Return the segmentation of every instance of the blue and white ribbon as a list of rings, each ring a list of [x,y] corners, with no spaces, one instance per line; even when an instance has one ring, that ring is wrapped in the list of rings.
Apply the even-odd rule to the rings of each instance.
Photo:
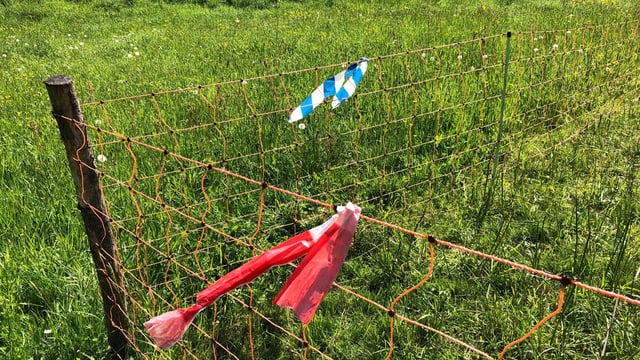
[[[335,108],[352,96],[366,71],[368,63],[368,59],[363,57],[357,62],[351,65],[345,70],[327,79],[316,89],[291,113],[288,122],[292,123],[305,117],[315,108],[326,101],[329,97],[334,96],[332,103],[332,108]]]

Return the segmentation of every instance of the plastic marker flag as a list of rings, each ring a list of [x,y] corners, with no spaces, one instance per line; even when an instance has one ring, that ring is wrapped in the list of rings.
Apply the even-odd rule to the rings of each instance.
[[[204,290],[197,294],[196,303],[190,307],[171,311],[155,317],[143,324],[158,346],[163,349],[169,348],[181,338],[197,314],[212,304],[222,295],[244,284],[249,283],[272,267],[286,264],[302,256],[306,255],[274,300],[274,304],[284,308],[291,308],[299,320],[306,324],[310,322],[318,306],[331,287],[346,257],[360,216],[361,208],[349,202],[346,206],[337,206],[337,213],[323,224],[297,235],[253,258],[241,266],[224,275]]]
[[[351,65],[345,70],[327,79],[315,90],[290,114],[289,123],[297,121],[305,117],[315,108],[326,101],[329,97],[334,96],[332,103],[332,108],[335,108],[352,96],[366,71],[368,63],[368,59],[363,57],[357,62]]]

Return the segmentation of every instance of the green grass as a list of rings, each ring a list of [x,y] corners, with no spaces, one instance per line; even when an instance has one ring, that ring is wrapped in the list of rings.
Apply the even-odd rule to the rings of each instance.
[[[512,31],[551,30],[637,19],[638,6],[621,3],[538,1],[468,1],[463,5],[442,1],[380,1],[373,5],[355,1],[255,2],[252,8],[242,2],[194,4],[153,1],[22,1],[0,0],[0,72],[4,84],[0,89],[0,125],[3,131],[0,152],[0,357],[10,359],[105,358],[108,350],[96,280],[62,147],[42,80],[59,72],[72,76],[82,103],[283,72],[445,44]],[[512,90],[526,86],[526,74],[565,75],[573,80],[518,93],[519,107],[510,103],[506,114],[521,114],[520,109],[532,109],[532,113],[509,124],[496,195],[480,226],[477,221],[487,169],[454,179],[444,178],[435,188],[456,190],[436,200],[412,190],[364,203],[367,214],[404,224],[439,237],[557,274],[569,274],[586,283],[638,297],[639,224],[638,219],[639,116],[637,76],[625,85],[611,79],[602,67],[607,61],[637,63],[637,57],[611,48],[607,59],[592,58],[562,65],[557,59],[512,65]],[[467,341],[495,357],[508,341],[518,338],[556,306],[558,285],[481,259],[437,247],[433,279],[398,304],[400,313]],[[639,309],[570,287],[564,312],[507,354],[513,358],[599,358],[606,337],[606,359],[637,358]],[[418,282],[426,272],[427,245],[386,229],[363,222],[338,282],[385,305],[403,290]],[[383,358],[387,350],[388,316],[340,292],[331,292],[308,331],[309,342],[336,358]],[[273,150],[265,159],[270,183],[292,187],[290,164],[313,158],[302,170],[301,192],[331,201],[375,198],[381,193],[377,183],[365,183],[341,192],[333,190],[346,185],[340,169],[326,176],[325,143],[314,140],[327,134],[308,126],[299,156]],[[277,205],[290,203],[291,198],[269,193],[262,232],[256,240],[263,249],[293,233],[295,220],[298,231],[322,221],[317,208],[300,204],[297,210]],[[403,323],[397,326],[395,358],[473,358],[458,347],[436,335]],[[341,137],[332,144],[334,166],[344,163],[354,143],[359,143],[362,159],[381,152],[374,144],[384,139],[388,152],[405,146],[409,130],[405,123]],[[418,122],[412,130],[422,138],[439,134],[438,151],[447,154],[456,148],[455,126],[473,129],[484,119],[495,119],[499,102],[491,101],[489,110],[470,106],[464,114],[449,111],[440,131]],[[255,228],[255,214],[258,194],[231,198],[230,213],[219,207],[208,213],[207,223],[227,222],[228,233],[246,240]],[[246,359],[246,342],[239,341],[246,329],[246,311],[225,296],[218,304],[218,340]],[[253,285],[257,310],[299,332],[299,324],[269,303],[290,269],[275,269]],[[254,316],[257,354],[264,358],[289,358],[301,352],[299,345]],[[163,128],[159,123],[145,122],[155,110],[147,103],[132,108],[113,106],[108,109],[120,117],[113,125],[127,134],[150,134]],[[189,92],[179,96],[159,98],[167,119],[177,122],[189,118],[190,126],[207,120],[208,110]],[[193,200],[200,196],[201,169],[165,179],[163,199],[185,205],[182,194]],[[205,161],[218,162],[223,149],[205,133],[190,132],[180,137],[180,152]],[[213,256],[199,256],[211,279],[226,270],[221,264],[247,259],[249,251],[227,243],[208,247]],[[220,126],[227,136],[229,157],[260,151],[255,142],[233,141],[256,126],[239,122]],[[226,99],[219,117],[238,117],[244,105],[235,85],[203,90],[207,99]],[[421,90],[439,105],[459,104],[463,91],[457,78]],[[107,148],[109,172],[126,180],[130,172],[130,158],[119,144]],[[273,148],[291,143],[291,134],[272,126],[281,116],[263,118],[263,142]],[[383,95],[371,95],[377,101],[359,101],[369,127],[386,118]],[[111,209],[121,217],[136,216],[127,191],[109,189]],[[261,96],[271,85],[256,80],[247,86],[251,98],[262,112],[274,107],[274,99]],[[392,119],[411,116],[411,93],[398,91],[392,101]],[[358,118],[353,105],[338,109],[345,121],[332,120],[334,134],[348,133]],[[293,99],[305,96],[314,73],[291,76],[287,86]],[[382,63],[389,73],[387,86],[408,83],[404,63],[392,60]],[[434,169],[427,165],[432,152],[414,153],[412,181],[427,177]],[[442,162],[435,171],[444,174],[487,155],[471,153]],[[156,175],[162,156],[140,150],[140,175]],[[534,46],[549,52],[556,38],[537,45],[525,38],[514,45],[514,57],[528,55]],[[187,254],[200,234],[194,223],[172,217],[175,234],[189,228]],[[145,222],[145,231],[163,235],[167,229],[167,216],[161,213]],[[359,165],[360,180],[379,176],[381,162],[372,160]],[[555,106],[547,106],[565,86],[584,96],[584,104],[567,97]],[[257,177],[262,167],[240,159],[229,166]],[[150,282],[163,282],[166,266],[159,264],[145,270]],[[186,339],[206,357],[211,348],[193,331]],[[203,285],[193,279],[177,285],[182,299]],[[500,69],[487,73],[491,94],[501,91]],[[407,167],[406,157],[387,157],[389,172]],[[223,180],[208,176],[211,196],[222,196]],[[409,179],[399,176],[387,179],[385,193],[405,185]],[[499,38],[487,42],[497,64],[504,42]],[[374,67],[360,91],[376,91]],[[149,139],[156,145],[174,149],[172,137]],[[526,131],[521,126],[527,118],[538,119],[540,126]],[[102,116],[100,110],[86,108],[89,124]],[[155,179],[135,185],[153,195]],[[458,49],[449,47],[436,55],[455,59]],[[458,63],[443,61],[443,72],[458,72]],[[231,195],[252,187],[231,181]],[[468,78],[468,101],[474,95],[478,82]],[[211,314],[203,312],[198,324],[211,326]],[[467,135],[469,143],[496,133]],[[605,83],[604,91],[586,93],[586,89]],[[132,261],[136,251],[122,251],[126,261]],[[463,69],[478,65],[464,56]],[[140,201],[146,213],[158,206]],[[474,45],[463,45],[465,54],[478,50]],[[408,58],[415,70],[420,62],[417,56]],[[590,65],[591,72],[579,71],[577,64]],[[170,161],[165,171],[185,165]],[[428,70],[413,75],[426,78],[434,74]],[[418,111],[430,111],[428,101]],[[194,207],[197,217],[206,209]],[[236,294],[246,300],[246,290]],[[179,358],[179,349],[168,354]],[[154,254],[145,254],[150,264]]]

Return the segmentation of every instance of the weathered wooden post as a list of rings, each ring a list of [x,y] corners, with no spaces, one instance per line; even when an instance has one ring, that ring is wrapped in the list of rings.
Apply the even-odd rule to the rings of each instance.
[[[50,77],[44,81],[51,101],[53,111],[65,148],[77,196],[77,204],[82,216],[89,242],[90,249],[96,270],[102,299],[109,344],[116,358],[125,359],[129,348],[128,335],[129,326],[123,294],[123,280],[104,200],[100,189],[99,176],[95,166],[91,145],[87,136],[84,120],[71,78],[61,75]]]

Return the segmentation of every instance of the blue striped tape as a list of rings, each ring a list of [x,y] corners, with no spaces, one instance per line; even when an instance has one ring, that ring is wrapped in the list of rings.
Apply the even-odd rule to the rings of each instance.
[[[288,121],[291,123],[299,120],[305,117],[315,108],[326,101],[329,97],[334,96],[332,103],[332,109],[336,107],[353,95],[367,69],[368,59],[363,57],[357,62],[352,64],[345,70],[327,79],[316,89],[295,109],[291,113]]]

